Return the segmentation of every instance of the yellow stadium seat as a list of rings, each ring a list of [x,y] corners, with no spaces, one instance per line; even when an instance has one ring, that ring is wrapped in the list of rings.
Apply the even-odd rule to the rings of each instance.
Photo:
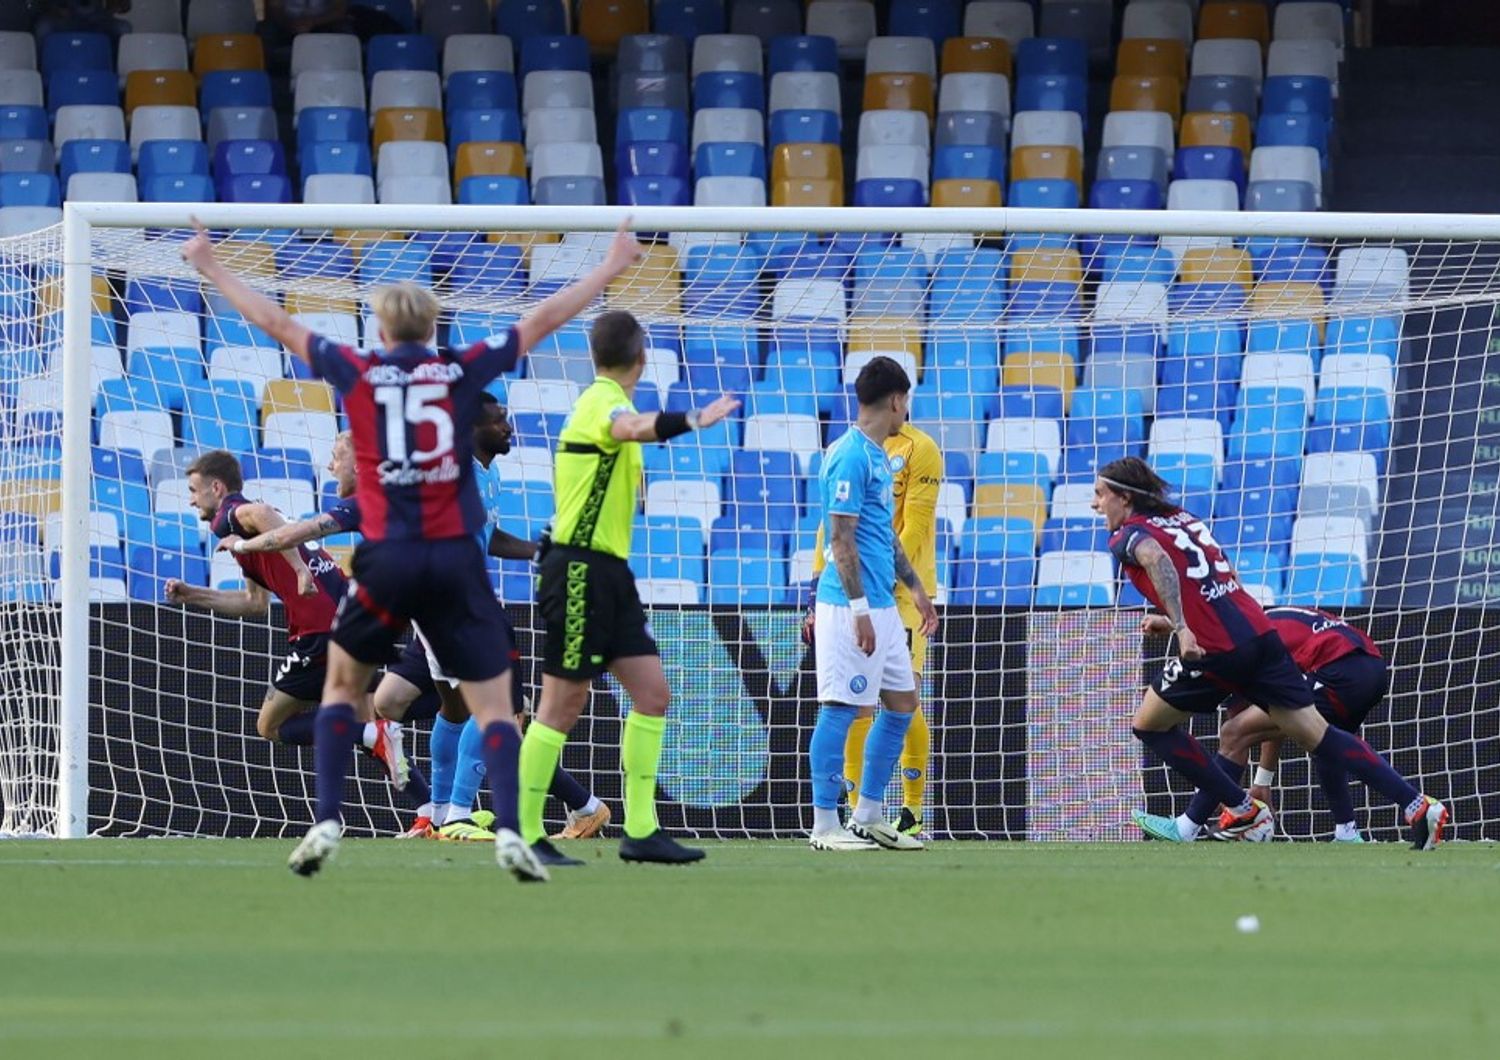
[[[680,311],[680,286],[677,251],[668,245],[649,245],[646,249],[643,259],[609,284],[606,294],[606,302],[611,308],[627,310],[637,314],[679,315]]]
[[[194,75],[184,70],[136,70],[127,75],[124,108],[128,116],[139,106],[180,106],[195,107],[197,103],[197,82]]]
[[[1229,147],[1239,149],[1245,159],[1249,159],[1252,145],[1251,122],[1246,114],[1223,112],[1190,112],[1181,118],[1180,147]]]
[[[332,414],[335,410],[333,391],[328,384],[318,380],[294,379],[279,379],[267,381],[262,400],[262,422],[275,413],[325,412]]]
[[[455,193],[463,180],[472,176],[526,176],[526,162],[523,144],[511,142],[489,142],[475,141],[460,145],[455,156],[454,167],[454,183]]]
[[[1046,518],[1047,504],[1045,490],[1033,483],[987,483],[976,486],[971,514],[972,518],[1010,518],[1029,520],[1038,532]]]
[[[948,39],[943,45],[941,57],[941,74],[960,72],[996,73],[1008,77],[1012,77],[1013,63],[1009,42],[1003,38],[981,37],[959,37]]]
[[[357,301],[350,297],[339,297],[302,290],[288,292],[285,297],[285,309],[290,314],[311,313],[329,313],[359,315],[359,306]],[[309,282],[305,277],[300,284]]]
[[[1114,78],[1111,86],[1110,111],[1156,111],[1171,114],[1175,126],[1182,113],[1182,83],[1177,78],[1121,75]]]
[[[441,111],[430,108],[383,108],[376,112],[373,134],[373,150],[378,153],[380,146],[389,141],[419,141],[444,142],[444,125]]]
[[[1259,283],[1251,289],[1249,312],[1252,317],[1279,317],[1312,320],[1317,326],[1321,337],[1324,322],[1323,318],[1326,307],[1324,293],[1320,284],[1313,282],[1276,281]]]
[[[217,245],[216,252],[218,259],[237,273],[269,279],[274,279],[277,274],[274,248],[268,244],[251,242],[246,240],[229,240]]]
[[[1076,386],[1076,365],[1071,355],[1066,352],[1024,352],[1010,354],[1002,365],[1002,384],[1006,386],[1055,389],[1062,393],[1065,410],[1070,407],[1072,395]]]
[[[820,143],[783,143],[775,147],[772,153],[772,182],[799,180],[830,180],[842,183],[844,175],[842,155],[837,145]]]
[[[61,481],[48,479],[10,479],[0,481],[0,512],[16,512],[28,515],[40,521],[61,509]]]
[[[1175,39],[1135,38],[1122,40],[1117,52],[1116,76],[1143,77],[1169,77],[1185,83],[1188,75],[1188,63],[1186,50],[1182,42]]]
[[[934,112],[934,97],[932,81],[926,74],[911,73],[883,73],[867,76],[864,83],[863,110],[911,110],[924,111],[930,118]]]
[[[1015,252],[1010,258],[1009,279],[1011,283],[1024,282],[1067,283],[1076,286],[1082,283],[1083,274],[1080,253],[1074,249],[1042,248]]]
[[[1187,284],[1233,284],[1248,289],[1254,282],[1250,256],[1248,252],[1240,248],[1224,247],[1190,249],[1184,253],[1179,266],[1177,281]]]
[[[346,575],[351,575],[354,546],[344,545],[338,546],[324,545],[324,549]]]
[[[580,0],[578,7],[578,33],[589,42],[591,54],[610,57],[616,54],[622,36],[647,33],[649,29],[649,8],[646,0]]]
[[[1270,35],[1270,29],[1267,5],[1259,2],[1211,2],[1203,5],[1199,12],[1197,38],[1202,39],[1251,39],[1258,42],[1263,50],[1267,47]]]
[[[210,72],[226,70],[265,70],[264,50],[260,37],[255,34],[225,34],[221,35],[206,35],[198,37],[194,45],[193,70],[199,77]]]
[[[1001,185],[997,181],[956,179],[951,178],[935,181],[932,186],[932,205],[936,207],[997,207],[1003,205]]]
[[[37,298],[42,315],[48,315],[63,311],[63,283],[61,277],[54,277],[46,280],[37,288]],[[106,316],[113,316],[113,294],[108,278],[103,275],[96,274],[91,278],[92,306],[95,311]]]
[[[854,318],[850,323],[847,346],[847,352],[851,354],[868,351],[889,352],[905,352],[912,356],[919,369],[923,359],[923,340],[921,327],[904,318],[890,317]]]
[[[839,207],[844,205],[843,182],[827,179],[775,181],[772,186],[772,204],[779,206]]]
[[[1082,179],[1082,160],[1076,148],[1057,146],[1032,146],[1017,147],[1011,154],[1011,180],[1034,179],[1068,180],[1081,187]]]

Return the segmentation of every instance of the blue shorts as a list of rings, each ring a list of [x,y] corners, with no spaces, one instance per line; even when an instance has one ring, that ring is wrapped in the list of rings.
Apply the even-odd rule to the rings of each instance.
[[[367,541],[360,544],[354,553],[353,574],[335,619],[333,640],[356,660],[374,666],[396,661],[395,645],[413,621],[418,623],[445,671],[462,681],[482,681],[498,676],[510,667],[513,647],[503,609],[495,596],[476,540],[470,536],[433,541]]]
[[[1169,659],[1152,687],[1172,707],[1188,713],[1212,713],[1231,697],[1239,697],[1258,706],[1296,709],[1311,706],[1314,700],[1308,681],[1297,667],[1278,634],[1271,630],[1229,651],[1210,655],[1190,663],[1174,658]]]
[[[301,701],[317,704],[322,702],[329,634],[312,634],[289,641],[288,654],[278,668],[272,679],[272,688]]]
[[[1357,732],[1370,712],[1382,701],[1388,690],[1389,672],[1386,660],[1360,651],[1341,657],[1310,673],[1315,705],[1319,712],[1334,726],[1350,732]]]

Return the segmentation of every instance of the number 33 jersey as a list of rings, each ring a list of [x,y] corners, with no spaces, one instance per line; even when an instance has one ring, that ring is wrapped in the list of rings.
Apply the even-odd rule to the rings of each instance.
[[[362,515],[362,532],[367,540],[434,540],[477,535],[487,519],[474,479],[471,431],[478,412],[480,392],[498,375],[515,367],[520,350],[515,328],[458,352],[436,350],[419,343],[401,343],[386,351],[363,352],[314,334],[308,341],[313,373],[329,382],[342,394],[353,440],[356,465],[356,496]]]
[[[1226,652],[1273,629],[1259,603],[1241,586],[1233,568],[1203,522],[1184,510],[1165,515],[1131,515],[1112,536],[1108,545],[1137,589],[1160,610],[1163,603],[1145,568],[1137,561],[1136,550],[1147,537],[1155,540],[1171,560],[1176,571],[1182,602],[1184,619],[1206,655]]]

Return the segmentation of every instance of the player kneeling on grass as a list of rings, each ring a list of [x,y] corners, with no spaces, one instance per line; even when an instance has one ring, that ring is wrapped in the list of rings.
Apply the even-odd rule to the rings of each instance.
[[[906,587],[921,618],[920,634],[928,637],[937,629],[938,616],[895,531],[892,475],[884,445],[906,423],[910,383],[899,362],[884,356],[874,358],[860,370],[855,386],[859,407],[857,422],[828,449],[819,477],[829,564],[819,578],[815,604],[814,643],[820,709],[809,747],[814,813],[810,845],[815,850],[922,849],[923,843],[885,820],[883,797],[918,703],[915,676],[893,588],[898,580]],[[867,737],[859,796],[847,828],[840,824],[837,806],[844,786],[843,765],[847,734],[861,708],[873,708],[878,701],[883,706]]]
[[[1311,684],[1315,708],[1331,726],[1356,734],[1367,717],[1383,700],[1389,684],[1388,664],[1366,633],[1336,615],[1311,607],[1277,606],[1266,609],[1266,616]],[[1268,804],[1283,735],[1264,709],[1238,701],[1230,703],[1229,716],[1220,729],[1218,763],[1232,779],[1241,780],[1251,746],[1261,743],[1260,755],[1250,795]],[[1334,842],[1364,843],[1355,819],[1353,801],[1348,788],[1347,772],[1332,764],[1314,760],[1335,821]],[[1213,811],[1212,796],[1200,789],[1186,815],[1191,820],[1203,820]],[[1170,621],[1161,616],[1149,616],[1142,625],[1149,632],[1170,633]],[[1233,838],[1221,835],[1210,821],[1209,832],[1216,838]],[[1271,838],[1245,834],[1244,839]]]
[[[1203,522],[1167,499],[1168,485],[1140,458],[1128,457],[1102,466],[1095,481],[1093,509],[1104,517],[1111,535],[1110,547],[1134,585],[1165,614],[1177,636],[1178,657],[1169,659],[1132,720],[1132,732],[1169,765],[1209,794],[1209,807],[1222,802],[1221,830],[1231,837],[1271,827],[1272,815],[1264,802],[1257,801],[1212,761],[1202,745],[1180,726],[1192,713],[1214,712],[1227,695],[1237,695],[1261,707],[1278,728],[1312,754],[1324,783],[1347,770],[1404,808],[1414,849],[1431,849],[1440,842],[1449,813],[1441,803],[1420,793],[1359,737],[1330,726],[1314,708],[1309,685],[1259,604],[1241,586],[1233,568]],[[1178,842],[1195,839],[1204,822],[1184,816],[1181,821],[1134,811],[1133,818],[1151,837]]]

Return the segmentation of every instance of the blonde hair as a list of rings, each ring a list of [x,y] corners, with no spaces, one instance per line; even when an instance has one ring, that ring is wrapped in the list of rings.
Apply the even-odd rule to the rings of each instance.
[[[432,337],[440,308],[437,299],[430,291],[411,283],[400,283],[376,289],[371,298],[371,306],[389,342],[424,342]]]

